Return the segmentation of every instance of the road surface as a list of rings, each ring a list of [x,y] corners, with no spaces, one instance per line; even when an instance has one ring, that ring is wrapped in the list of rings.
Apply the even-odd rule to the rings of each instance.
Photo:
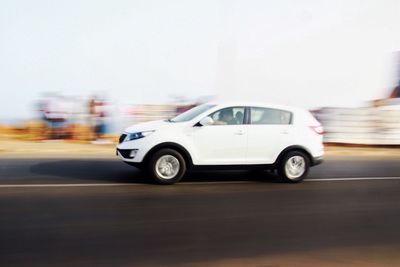
[[[179,185],[163,186],[149,184],[144,174],[116,159],[87,160],[83,159],[0,159],[0,266],[202,266],[206,265],[223,266],[361,266],[400,266],[400,165],[398,161],[388,159],[328,160],[323,164],[312,169],[307,181],[299,184],[282,184],[274,175],[266,173],[213,171],[190,173]]]

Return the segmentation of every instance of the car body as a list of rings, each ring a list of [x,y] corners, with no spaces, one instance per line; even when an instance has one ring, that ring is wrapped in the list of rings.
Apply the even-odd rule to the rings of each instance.
[[[299,182],[306,176],[309,167],[320,163],[323,159],[324,149],[322,141],[323,129],[319,122],[306,110],[292,107],[260,103],[229,102],[215,103],[210,102],[196,107],[179,115],[172,119],[155,121],[138,124],[127,128],[120,138],[116,153],[126,163],[149,171],[158,182],[168,184],[174,183],[180,180],[187,169],[199,167],[207,168],[211,167],[240,168],[258,167],[278,170],[279,174],[285,179],[292,182]],[[297,165],[301,166],[300,175],[290,175],[290,170],[294,171]],[[287,162],[292,161],[292,166]]]

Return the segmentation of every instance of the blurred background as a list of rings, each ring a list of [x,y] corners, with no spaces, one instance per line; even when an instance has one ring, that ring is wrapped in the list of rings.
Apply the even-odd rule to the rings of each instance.
[[[49,1],[3,0],[0,4],[0,135],[4,138],[23,139],[40,141],[64,140],[105,144],[114,142],[117,135],[129,125],[145,121],[171,117],[196,105],[212,99],[244,99],[298,106],[311,110],[326,129],[325,142],[376,145],[400,145],[400,89],[400,37],[398,33],[400,2],[395,0],[379,1],[296,1],[292,0],[276,1],[123,1]]]
[[[163,0],[0,0],[0,266],[218,266],[271,266],[326,267],[349,266],[400,266],[400,26],[400,0]],[[312,169],[305,182],[291,185],[282,183],[274,172],[250,171],[209,171],[189,172],[180,185],[164,187],[151,184],[146,173],[121,162],[115,155],[115,144],[120,133],[130,125],[146,121],[170,118],[196,105],[215,99],[259,101],[300,107],[311,111],[324,127],[325,163]]]

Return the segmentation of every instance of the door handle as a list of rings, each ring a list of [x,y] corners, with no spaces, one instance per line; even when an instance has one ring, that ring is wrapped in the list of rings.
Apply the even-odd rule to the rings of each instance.
[[[240,130],[233,133],[236,135],[244,135],[244,131],[243,130]]]

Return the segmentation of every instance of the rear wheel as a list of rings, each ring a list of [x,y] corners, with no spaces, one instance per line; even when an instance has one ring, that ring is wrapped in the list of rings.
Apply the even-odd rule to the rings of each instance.
[[[278,173],[281,178],[286,182],[290,182],[294,183],[302,181],[306,177],[308,173],[310,164],[310,160],[308,156],[304,153],[300,151],[291,151],[284,155],[279,164],[278,169]]]
[[[157,183],[164,184],[173,184],[179,181],[184,175],[186,171],[186,163],[184,159],[180,153],[175,150],[171,149],[162,149],[153,154],[149,162],[148,167],[149,172],[152,177]]]

